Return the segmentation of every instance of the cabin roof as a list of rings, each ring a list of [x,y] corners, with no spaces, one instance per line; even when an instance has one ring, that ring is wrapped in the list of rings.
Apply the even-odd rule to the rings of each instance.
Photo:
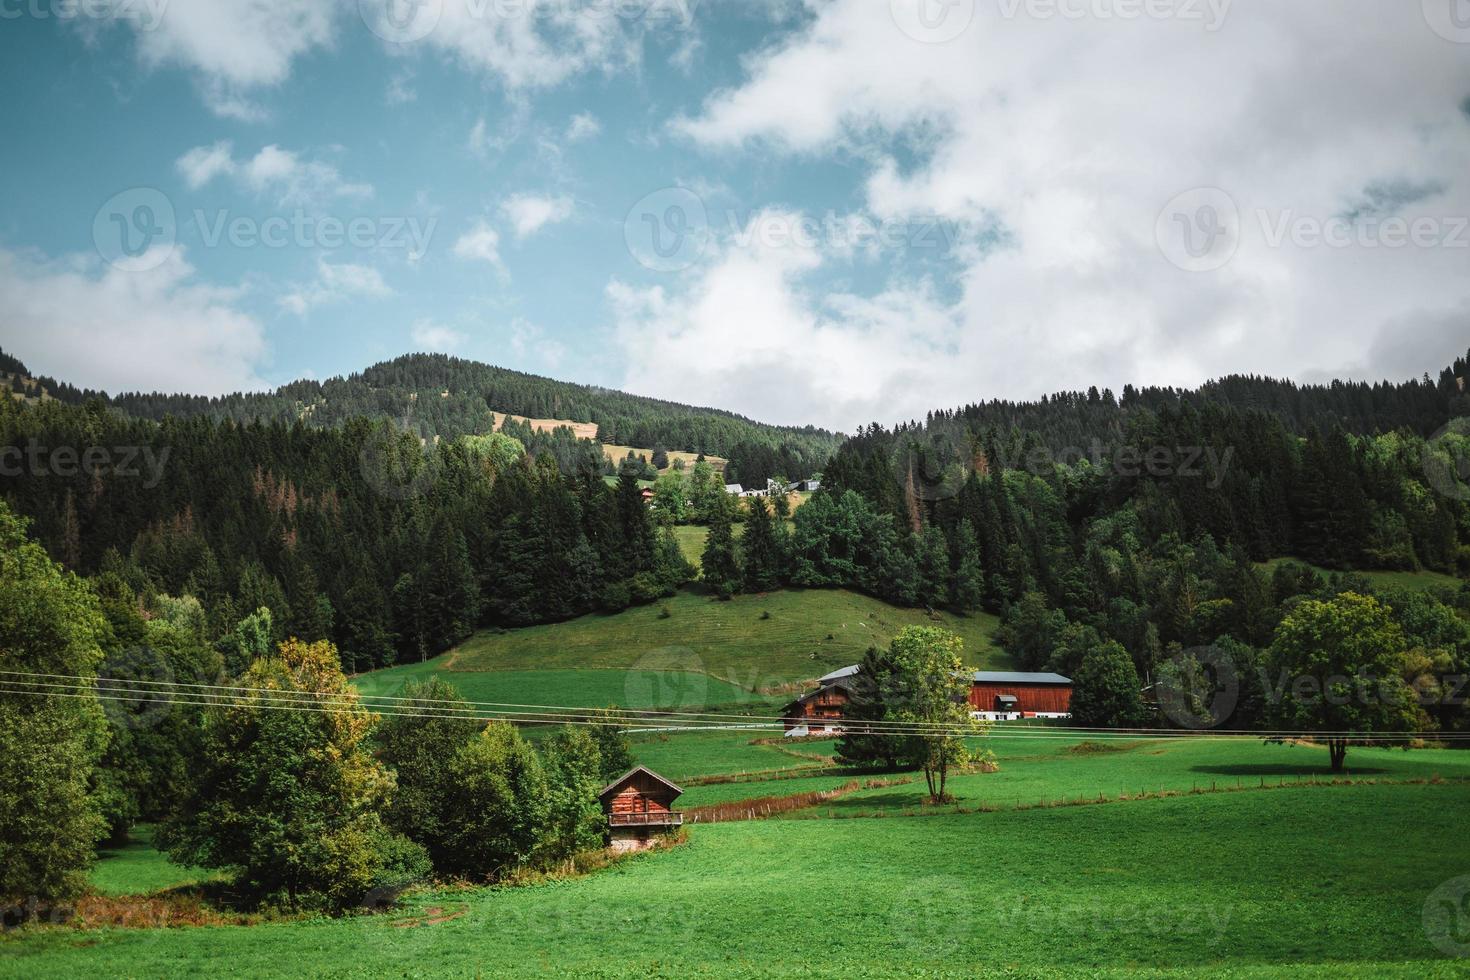
[[[843,676],[832,682],[806,692],[784,706],[783,712],[796,708],[815,697],[819,695],[827,693],[833,689],[839,689],[847,691],[850,696],[852,692],[852,683]]]
[[[683,789],[666,778],[640,764],[610,783],[598,794],[600,800],[623,786],[639,773],[644,773],[673,790],[676,796],[683,794]]]
[[[825,684],[843,678],[857,674],[861,666],[856,664],[839,669],[825,675],[818,679],[818,683]]]

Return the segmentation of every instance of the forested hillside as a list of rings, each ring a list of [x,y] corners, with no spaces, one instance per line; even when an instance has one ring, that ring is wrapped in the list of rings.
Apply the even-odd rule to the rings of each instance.
[[[299,380],[271,392],[210,397],[155,393],[125,393],[111,396],[47,378],[37,379],[52,396],[73,405],[96,399],[133,417],[158,421],[168,416],[290,423],[301,421],[314,428],[336,428],[355,418],[385,418],[427,440],[491,432],[493,413],[597,424],[599,443],[711,454],[729,459],[734,476],[756,486],[777,473],[796,480],[817,472],[840,441],[840,436],[812,427],[767,426],[728,412],[679,404],[606,389],[568,383],[439,354],[413,354],[375,365],[358,374],[321,381]],[[0,372],[25,373],[19,362],[7,357],[11,368],[0,362]]]

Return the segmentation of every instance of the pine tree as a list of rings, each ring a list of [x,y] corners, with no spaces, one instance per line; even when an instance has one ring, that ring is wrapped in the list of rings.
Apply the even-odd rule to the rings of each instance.
[[[777,588],[781,582],[785,559],[773,529],[771,517],[763,498],[755,497],[749,499],[744,533],[740,543],[743,569],[744,589],[748,592],[765,592]]]
[[[972,612],[981,609],[984,596],[984,574],[977,537],[972,524],[967,518],[959,523],[953,555],[955,566],[951,587],[951,598],[955,607],[964,612]]]
[[[733,517],[729,504],[723,503],[711,514],[708,538],[702,557],[702,578],[711,591],[720,599],[728,599],[740,588],[741,576],[733,536]]]

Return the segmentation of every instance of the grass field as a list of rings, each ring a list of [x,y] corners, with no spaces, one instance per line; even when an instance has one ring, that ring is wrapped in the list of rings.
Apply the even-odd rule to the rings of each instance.
[[[1434,587],[1446,587],[1457,590],[1465,583],[1456,577],[1433,571],[1360,571],[1352,573],[1364,576],[1376,587],[1393,587],[1426,589]],[[1286,557],[1273,559],[1259,565],[1270,573],[1279,565],[1286,562],[1307,565],[1322,576],[1327,577],[1340,573],[1293,558]]]
[[[92,875],[92,882],[99,894],[111,896],[146,894],[213,879],[213,873],[207,870],[181,867],[164,861],[154,847],[154,828],[146,823],[132,828],[125,844],[99,847],[98,860]]]
[[[1446,937],[1425,926],[1424,909],[1437,887],[1470,869],[1470,838],[1454,825],[1470,804],[1470,785],[1307,786],[1047,809],[902,818],[775,820],[694,826],[688,843],[581,879],[521,888],[417,892],[389,915],[240,927],[159,930],[17,930],[0,942],[0,972],[8,976],[179,975],[226,969],[233,975],[400,976],[479,975],[672,976],[1080,975],[1137,976],[1142,968],[1168,975],[1463,975],[1432,942]],[[1260,747],[1238,743],[1243,758]]]
[[[423,664],[407,665],[357,676],[353,682],[367,694],[393,694],[405,681],[437,673],[473,700],[574,706],[698,707],[749,703],[759,708],[790,693],[789,685],[858,661],[870,645],[886,645],[903,626],[934,623],[956,632],[964,639],[966,657],[975,667],[1005,665],[1005,656],[991,641],[998,620],[983,613],[967,617],[892,607],[863,595],[837,590],[789,590],[719,602],[689,591],[662,602],[612,615],[587,616],[570,622],[502,632],[481,631],[461,646]],[[771,691],[770,698],[751,698],[755,691]]]

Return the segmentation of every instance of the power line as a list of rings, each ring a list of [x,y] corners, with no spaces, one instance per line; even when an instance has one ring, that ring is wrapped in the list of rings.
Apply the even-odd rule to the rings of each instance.
[[[0,692],[34,696],[95,696],[105,700],[207,707],[231,706],[243,692],[259,696],[249,699],[262,708],[324,712],[359,706],[385,717],[449,719],[600,726],[612,723],[633,731],[651,731],[669,715],[689,718],[662,730],[708,730],[718,722],[721,728],[741,727],[750,730],[772,730],[787,720],[772,716],[732,716],[707,713],[616,710],[607,718],[588,717],[604,710],[558,706],[512,705],[534,711],[496,709],[478,713],[473,705],[501,705],[497,702],[470,702],[462,706],[446,699],[383,698],[407,703],[385,706],[368,705],[356,692],[334,693],[106,678],[0,670],[0,675],[53,678],[47,682],[0,680]],[[1025,731],[973,731],[968,727],[939,723],[873,721],[844,722],[840,719],[818,719],[820,725],[830,724],[852,734],[899,735],[972,735],[989,738],[1076,740],[1080,739],[1129,740],[1326,737],[1389,739],[1421,737],[1424,733],[1407,732],[1188,730],[1144,729],[1116,730],[1055,726]],[[147,684],[159,689],[136,692],[130,697],[83,691],[60,693],[96,684],[109,685]],[[1470,733],[1434,734],[1437,739],[1451,741],[1470,739]],[[175,685],[204,690],[170,691]],[[732,724],[739,717],[744,724]]]

